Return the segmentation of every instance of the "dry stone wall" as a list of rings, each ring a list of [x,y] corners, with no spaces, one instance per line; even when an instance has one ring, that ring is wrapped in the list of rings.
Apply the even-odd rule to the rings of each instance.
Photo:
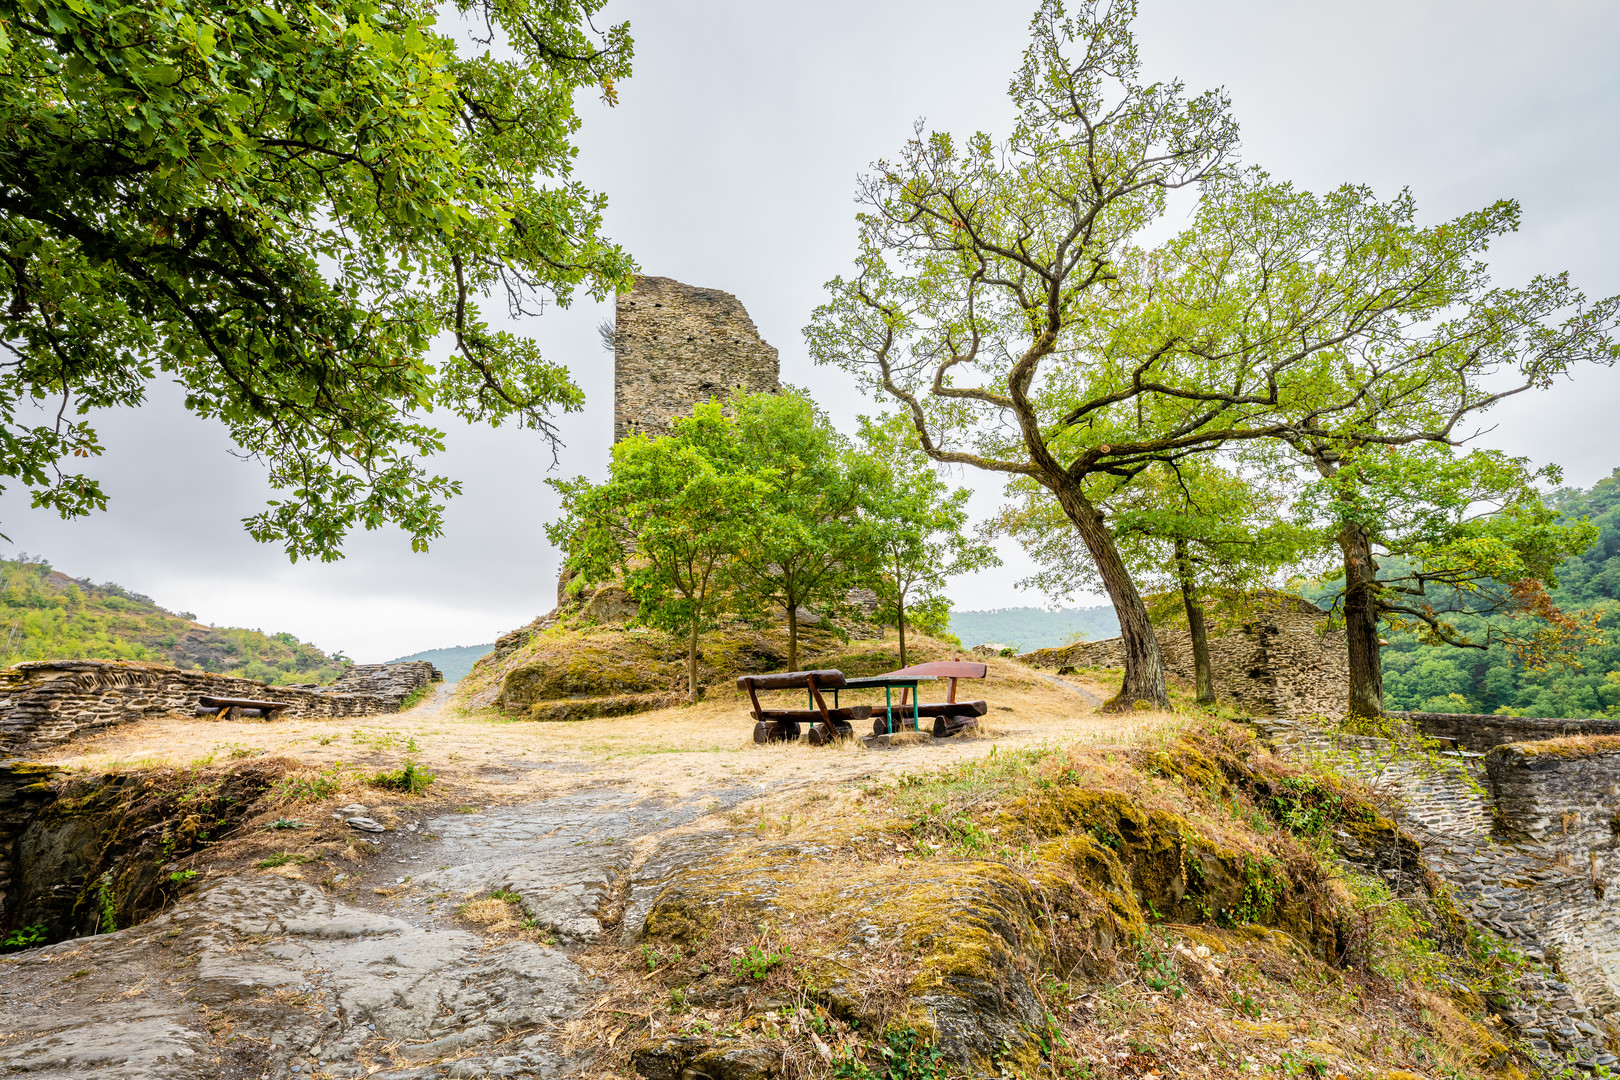
[[[1499,833],[1578,853],[1583,858],[1610,856],[1620,844],[1616,835],[1620,819],[1620,736],[1605,736],[1594,738],[1557,739],[1495,746],[1485,757]]]
[[[1552,739],[1580,735],[1620,735],[1620,717],[1584,718],[1580,719],[1519,717],[1483,714],[1392,712],[1389,716],[1410,722],[1431,737],[1453,740],[1463,749],[1482,754],[1497,746],[1507,743]]]
[[[78,734],[133,720],[175,712],[191,714],[203,696],[248,698],[288,703],[285,717],[316,718],[368,716],[397,711],[406,697],[439,675],[429,662],[417,661],[394,665],[365,665],[363,670],[326,687],[272,686],[253,680],[136,661],[86,660],[25,662],[0,672],[0,758],[34,754]]]
[[[1348,661],[1343,631],[1327,629],[1325,613],[1303,601],[1279,601],[1273,609],[1256,613],[1230,633],[1210,636],[1209,644],[1216,691],[1222,701],[1254,715],[1282,717],[1341,716],[1347,709]],[[1044,668],[1123,668],[1123,641],[1117,637],[1021,654],[1017,659]],[[1190,632],[1167,628],[1156,633],[1168,672],[1191,682],[1194,675]]]
[[[778,351],[763,340],[750,316],[734,295],[718,290],[693,287],[665,277],[637,276],[632,290],[616,298],[614,441],[636,434],[666,435],[671,417],[689,413],[694,405],[741,388],[749,392],[774,392],[779,389]]]

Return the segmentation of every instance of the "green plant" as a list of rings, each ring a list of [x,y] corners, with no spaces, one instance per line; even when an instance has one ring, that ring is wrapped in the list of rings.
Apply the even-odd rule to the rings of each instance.
[[[289,864],[302,864],[317,860],[320,856],[303,853],[295,853],[282,851],[260,860],[256,865],[260,868],[271,868]]]
[[[1151,990],[1168,992],[1178,1000],[1185,994],[1186,989],[1170,955],[1159,951],[1151,941],[1144,941],[1138,955],[1138,967],[1143,981]]]
[[[769,972],[788,959],[791,954],[791,946],[784,945],[780,952],[772,953],[757,945],[751,945],[744,949],[743,954],[732,958],[732,972],[758,980],[765,979]]]
[[[168,880],[175,883],[185,883],[195,879],[198,875],[197,870],[187,870],[171,872],[168,876]]]
[[[291,819],[284,817],[279,817],[267,827],[274,830],[300,829],[308,827],[307,824],[297,819]]]
[[[109,933],[116,930],[117,899],[111,872],[107,871],[102,873],[98,879],[96,888],[99,913],[98,932]]]
[[[341,790],[341,781],[336,774],[337,763],[329,769],[318,772],[303,772],[285,777],[278,781],[273,790],[275,794],[292,801],[305,802],[323,801],[336,795]]]
[[[505,889],[492,890],[489,896],[490,898],[513,904],[521,904],[522,900],[521,896],[513,890]]]
[[[425,791],[436,779],[435,774],[419,766],[414,760],[407,758],[399,769],[390,771],[379,771],[367,782],[374,787],[400,791],[417,796]]]
[[[47,936],[47,926],[40,924],[17,929],[8,934],[0,945],[0,950],[7,951],[26,948],[45,940]]]
[[[883,1043],[861,1045],[835,1060],[831,1072],[832,1080],[946,1080],[948,1073],[943,1053],[938,1047],[925,1041],[912,1029],[892,1029],[885,1035]],[[861,1057],[867,1058],[877,1065],[876,1069],[871,1068]]]

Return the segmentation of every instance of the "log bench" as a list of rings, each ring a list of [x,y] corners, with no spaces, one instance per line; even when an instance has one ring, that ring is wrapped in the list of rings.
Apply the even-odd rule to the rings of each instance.
[[[290,704],[286,702],[201,696],[194,712],[195,716],[212,716],[221,720],[242,719],[256,719],[275,720]]]
[[[860,705],[828,708],[821,690],[836,690],[845,686],[847,681],[842,672],[835,669],[819,670],[740,676],[737,681],[738,689],[748,692],[755,722],[753,737],[756,743],[797,740],[803,732],[812,745],[822,745],[835,739],[853,736],[853,722],[867,719],[872,713],[872,706]],[[803,709],[766,709],[759,703],[758,692],[764,690],[806,690],[811,708]],[[801,731],[808,724],[808,732]]]
[[[874,718],[873,735],[885,735],[904,728],[915,728],[921,717],[933,718],[932,731],[935,737],[948,737],[977,724],[977,719],[987,714],[988,704],[984,700],[960,702],[956,701],[957,681],[964,678],[981,679],[987,676],[988,667],[984,663],[952,660],[912,665],[886,674],[880,678],[893,681],[907,680],[948,679],[947,693],[945,702],[907,704],[908,690],[902,689],[901,702],[893,717],[887,715]]]

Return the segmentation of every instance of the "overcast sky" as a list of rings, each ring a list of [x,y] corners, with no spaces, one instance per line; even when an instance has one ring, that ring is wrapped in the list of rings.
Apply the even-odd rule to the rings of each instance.
[[[735,293],[781,356],[783,381],[806,387],[843,423],[870,409],[843,374],[810,365],[800,334],[827,281],[853,256],[853,184],[859,170],[901,146],[918,116],[946,130],[1005,132],[1010,110],[1004,90],[1024,44],[1033,2],[926,0],[798,3],[613,0],[608,15],[632,22],[637,69],[612,111],[586,102],[578,175],[609,195],[608,233],[629,248],[646,272]],[[1407,185],[1430,222],[1509,196],[1524,204],[1522,230],[1492,254],[1498,281],[1514,284],[1537,272],[1567,269],[1592,297],[1620,291],[1620,204],[1614,193],[1620,149],[1620,4],[1590,0],[1310,3],[1303,0],[1141,0],[1140,50],[1150,78],[1181,76],[1192,90],[1226,86],[1243,130],[1243,159],[1312,189],[1364,181],[1386,196]],[[558,558],[543,536],[556,505],[544,483],[551,458],[535,434],[450,427],[450,447],[437,468],[464,481],[465,493],[450,506],[445,537],[422,556],[395,530],[354,536],[343,563],[290,565],[277,548],[251,542],[238,522],[270,496],[259,465],[234,459],[220,430],[185,413],[174,390],[156,385],[146,408],[99,419],[108,454],[92,466],[112,498],[108,512],[67,524],[35,511],[13,490],[0,499],[10,550],[43,555],[67,574],[117,582],[212,623],[286,631],[368,662],[427,648],[484,642],[552,607]],[[1619,465],[1620,370],[1583,371],[1575,382],[1501,408],[1485,443],[1563,465],[1569,482],[1586,487]],[[593,329],[612,308],[585,303],[523,324],[551,357],[564,360],[588,396],[584,412],[563,418],[564,474],[601,474],[611,436],[611,361]],[[1027,565],[1010,549],[1004,569],[954,583],[958,609],[1045,603],[1014,588]],[[997,505],[994,479],[966,474],[981,514]]]

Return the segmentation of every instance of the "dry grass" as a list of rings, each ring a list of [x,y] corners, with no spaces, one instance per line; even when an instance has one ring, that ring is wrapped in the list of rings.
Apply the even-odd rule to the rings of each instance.
[[[628,716],[554,723],[511,721],[492,710],[465,713],[445,705],[443,693],[402,714],[353,720],[216,721],[175,715],[109,729],[95,738],[67,743],[46,758],[54,764],[92,772],[219,763],[268,755],[282,759],[295,773],[339,785],[329,803],[388,801],[363,781],[370,772],[395,768],[408,756],[439,776],[426,798],[480,804],[528,800],[577,786],[581,768],[601,779],[660,796],[695,794],[738,783],[807,786],[932,767],[1007,749],[1039,744],[1139,745],[1177,731],[1184,717],[1166,713],[1100,715],[1081,693],[1055,685],[1011,660],[993,660],[987,680],[962,683],[959,697],[985,699],[992,705],[979,730],[947,739],[925,738],[889,749],[869,749],[857,739],[818,749],[803,742],[755,746],[747,699],[728,682],[714,686],[699,704]],[[1100,700],[1116,688],[1082,675],[1074,679]],[[774,696],[785,704],[798,699],[784,692]],[[536,765],[564,766],[568,770],[525,768]],[[850,702],[883,698],[848,696]]]

